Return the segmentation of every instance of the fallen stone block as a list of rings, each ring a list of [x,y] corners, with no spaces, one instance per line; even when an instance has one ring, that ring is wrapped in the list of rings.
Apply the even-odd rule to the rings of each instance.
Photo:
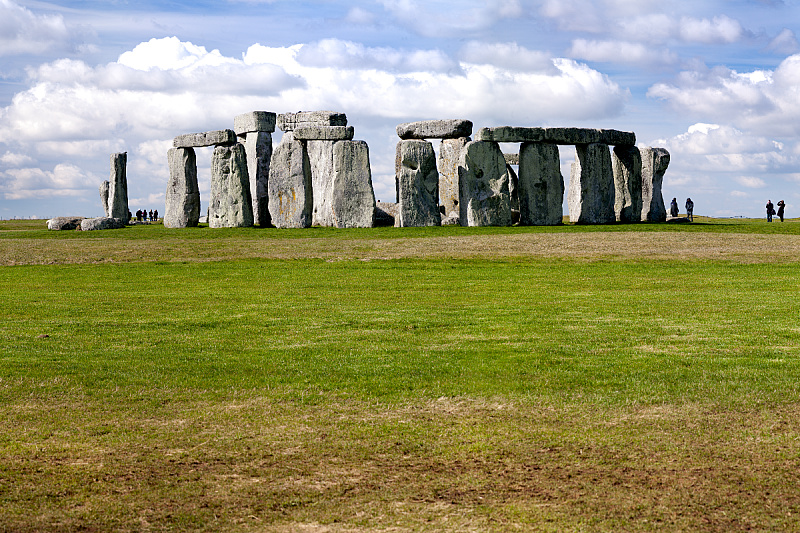
[[[255,111],[234,116],[234,132],[238,137],[247,133],[258,132],[271,133],[275,131],[276,121],[276,115],[274,112],[260,111]]]
[[[351,126],[301,126],[293,129],[294,139],[299,141],[306,140],[324,140],[329,141],[348,140],[352,140],[354,136],[354,128]]]
[[[285,132],[292,131],[299,127],[308,126],[347,126],[347,119],[346,114],[342,113],[327,111],[304,111],[306,112],[286,113],[277,115],[277,124],[278,128]]]
[[[193,133],[180,135],[174,138],[173,143],[173,147],[178,148],[188,148],[235,144],[237,140],[236,134],[232,129],[221,130],[198,133]]]
[[[464,226],[508,226],[512,225],[509,185],[509,177],[504,156],[496,142],[472,141],[465,145],[461,151],[459,164],[460,208],[460,223]]]
[[[453,139],[472,136],[473,123],[469,120],[457,119],[450,120],[435,120],[419,121],[400,124],[396,128],[397,135],[402,139]]]
[[[437,160],[437,169],[439,173],[439,201],[440,205],[444,206],[444,213],[448,215],[452,212],[459,213],[459,194],[460,194],[458,169],[461,151],[466,144],[472,140],[468,137],[462,137],[453,139],[443,139],[440,144]]]
[[[648,147],[641,150],[642,168],[642,209],[641,220],[645,222],[666,222],[667,213],[662,194],[662,187],[664,174],[670,163],[670,154],[666,149]]]
[[[81,221],[85,219],[85,217],[55,217],[46,221],[48,230],[74,230],[80,227]]]
[[[313,201],[309,157],[302,142],[294,140],[291,132],[287,132],[283,136],[280,143],[275,147],[270,165],[268,188],[269,192],[269,208],[273,226],[279,228],[303,228],[311,226]]]
[[[441,222],[438,197],[439,177],[436,161],[436,156],[431,143],[423,140],[401,140],[397,146],[397,164],[396,175],[399,207],[396,226],[405,227],[439,226]]]
[[[552,143],[522,143],[519,156],[519,197],[520,225],[558,225],[563,223],[563,213],[564,180],[560,168],[560,156],[558,146]]]
[[[211,162],[211,199],[209,203],[209,227],[213,228],[232,227],[253,227],[252,198],[250,192],[250,183],[247,165],[245,147],[241,144],[237,143],[232,145],[219,145],[215,147]]]
[[[126,170],[127,160],[127,152],[111,154],[111,164],[108,207],[108,213],[110,217],[129,220],[128,196]]]
[[[615,222],[614,207],[614,180],[609,145],[596,143],[587,145],[581,144],[576,146],[577,160],[573,163],[568,196],[568,202],[570,221],[581,224],[606,224]]]
[[[375,226],[374,221],[376,204],[372,182],[368,146],[365,141],[339,141],[334,143],[333,156],[333,178],[331,208],[336,227],[341,228],[370,228]]]
[[[103,230],[112,229],[120,229],[125,227],[126,223],[122,219],[109,217],[99,217],[97,218],[93,218],[85,219],[80,222],[80,229],[83,231]]]
[[[173,148],[168,150],[168,162],[170,173],[165,196],[165,211],[162,224],[167,228],[177,228],[196,227],[199,222],[201,204],[197,176],[196,154],[193,148]]]
[[[247,133],[239,137],[243,140],[246,156],[252,202],[252,207],[254,223],[262,227],[267,227],[271,225],[271,219],[268,207],[269,198],[268,187],[269,171],[273,148],[271,132],[255,131]]]
[[[105,216],[109,216],[109,201],[110,181],[106,180],[100,184],[99,191],[100,196],[101,200],[101,204],[103,208]]]
[[[642,161],[639,149],[634,146],[623,145],[614,147],[612,154],[612,161],[615,190],[614,210],[616,221],[625,223],[641,221],[642,203]]]

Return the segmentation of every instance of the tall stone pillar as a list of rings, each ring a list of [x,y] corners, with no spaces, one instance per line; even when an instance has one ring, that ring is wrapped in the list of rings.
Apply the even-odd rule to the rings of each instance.
[[[104,210],[105,217],[109,217],[109,197],[110,183],[107,179],[100,184],[99,191],[102,206]]]
[[[509,179],[504,156],[497,143],[492,141],[473,141],[466,144],[461,151],[459,160],[460,214],[460,222],[462,226],[508,226],[512,224]]]
[[[519,166],[518,191],[520,210],[520,225],[557,225],[562,223],[563,216],[564,181],[560,168],[560,156],[557,144],[525,142],[521,144],[519,156]]]
[[[642,164],[642,207],[641,220],[645,222],[665,222],[667,213],[662,194],[663,177],[670,161],[670,155],[666,149],[649,147],[641,150]]]
[[[234,118],[234,131],[245,148],[250,186],[254,223],[263,227],[270,226],[271,220],[268,205],[268,183],[270,163],[273,149],[272,134],[275,130],[276,120],[276,114],[272,112],[260,111],[255,111],[239,115]]]
[[[193,148],[173,148],[168,151],[168,160],[170,175],[165,197],[165,213],[163,219],[164,226],[168,228],[175,228],[196,227],[199,221],[201,205],[197,176],[196,154]]]
[[[368,144],[364,141],[343,140],[335,142],[333,153],[333,180],[331,196],[331,214],[337,228],[350,228],[354,227],[367,228],[374,227],[375,210],[376,204],[372,183]]]
[[[250,192],[250,184],[245,147],[239,143],[215,146],[211,164],[211,200],[209,206],[209,227],[213,228],[232,227],[249,227],[253,225],[252,198]]]
[[[112,154],[110,159],[111,163],[111,169],[109,191],[108,209],[110,217],[122,219],[126,224],[129,220],[129,214],[127,184],[126,170],[127,160],[127,152]]]
[[[615,217],[618,222],[641,222],[642,202],[642,162],[640,152],[637,147],[628,145],[620,145],[613,148],[612,159],[615,188],[615,196],[614,207]]]
[[[569,214],[571,222],[583,224],[603,224],[615,222],[614,207],[614,180],[609,145],[600,143],[576,145],[577,161],[573,163],[568,198]]]
[[[441,222],[438,194],[439,190],[439,175],[437,170],[435,153],[432,144],[427,140],[400,140],[397,146],[396,167],[396,182],[398,194],[398,221],[395,226],[405,227],[424,226],[439,226]]]
[[[294,140],[292,131],[287,131],[273,152],[270,168],[268,189],[269,193],[269,208],[273,226],[280,228],[303,228],[311,226],[313,201],[310,167],[308,155],[302,142]]]
[[[327,227],[336,227],[336,222],[333,215],[332,204],[334,173],[334,141],[326,140],[306,140],[305,144],[308,156],[311,179],[311,188],[313,193],[312,224]]]
[[[458,168],[461,149],[472,140],[468,137],[455,138],[441,139],[437,161],[437,165],[439,176],[439,203],[444,206],[444,214],[447,216],[453,216],[458,217],[460,212],[459,203],[459,189]]]

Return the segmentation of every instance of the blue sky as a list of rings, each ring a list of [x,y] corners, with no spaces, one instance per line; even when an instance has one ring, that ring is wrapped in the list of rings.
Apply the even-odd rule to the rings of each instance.
[[[346,112],[358,138],[369,142],[376,198],[392,202],[396,123],[435,118],[468,118],[478,127],[503,125],[600,127],[634,131],[641,145],[666,147],[673,157],[663,185],[665,199],[693,197],[696,214],[716,216],[761,216],[767,199],[785,199],[788,217],[800,213],[800,48],[797,34],[800,6],[789,0],[678,1],[624,0],[350,0],[346,1],[246,0],[174,2],[75,1],[52,2],[0,0],[0,218],[102,215],[97,187],[109,175],[109,154],[127,150],[130,207],[162,210],[167,179],[166,151],[177,134],[232,127],[233,116],[253,109],[280,112],[323,109]],[[210,149],[197,151],[203,203],[208,200]],[[565,180],[575,151],[567,146],[561,153]]]

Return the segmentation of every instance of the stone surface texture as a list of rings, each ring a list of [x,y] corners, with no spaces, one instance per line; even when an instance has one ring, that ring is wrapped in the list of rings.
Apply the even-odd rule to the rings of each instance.
[[[642,207],[641,220],[645,222],[666,222],[667,213],[662,194],[663,177],[670,161],[670,154],[666,149],[648,147],[641,150],[642,168]]]
[[[109,217],[100,217],[98,218],[93,218],[85,219],[80,222],[80,229],[83,231],[101,230],[112,229],[117,229],[124,228],[126,224],[122,219]]]
[[[560,158],[558,146],[552,143],[522,143],[519,156],[519,182],[518,186],[520,221],[520,225],[557,225],[562,223],[563,216],[564,181],[560,168]]]
[[[517,174],[513,168],[510,164],[506,163],[506,170],[509,176],[509,192],[511,204],[512,214],[512,220],[513,218],[513,211],[519,211],[519,204],[518,185],[519,179]]]
[[[562,145],[592,144],[596,143],[611,145],[634,145],[636,141],[635,133],[606,129],[568,128],[534,128],[502,126],[503,127],[481,128],[476,135],[476,139],[480,140],[500,142],[544,142]]]
[[[109,201],[110,181],[106,180],[100,184],[99,188],[99,192],[101,200],[101,204],[103,208],[105,216],[109,216]]]
[[[435,152],[431,143],[423,140],[401,140],[397,146],[397,157],[398,165],[396,178],[399,201],[398,215],[395,225],[401,227],[439,226],[441,222],[438,198],[439,176],[437,169]]]
[[[81,221],[85,219],[85,217],[56,217],[51,219],[47,220],[47,226],[48,230],[74,230],[80,227]]]
[[[175,228],[196,227],[199,221],[201,204],[197,176],[196,156],[193,148],[173,148],[168,151],[168,162],[170,173],[165,196],[165,211],[162,224],[167,228]]]
[[[341,141],[334,143],[333,156],[333,166],[334,174],[332,192],[332,211],[336,227],[341,228],[369,228],[374,227],[376,205],[371,175],[368,146],[365,141]]]
[[[272,112],[262,111],[255,111],[234,116],[234,131],[237,136],[248,133],[257,132],[271,133],[275,131],[276,121],[276,114]]]
[[[581,224],[603,224],[615,222],[614,207],[614,180],[609,145],[596,143],[586,145],[582,144],[576,145],[577,159],[573,164],[568,197],[568,202],[570,221]]]
[[[230,227],[249,227],[253,225],[252,201],[245,149],[242,144],[238,143],[232,145],[219,145],[215,147],[211,162],[211,198],[209,204],[209,227],[213,228]]]
[[[459,163],[460,209],[460,222],[462,226],[508,226],[512,224],[508,173],[504,156],[497,143],[484,141],[471,141],[461,150]]]
[[[268,187],[269,171],[273,148],[272,137],[271,133],[262,131],[248,132],[243,137],[243,143],[246,152],[247,166],[250,183],[250,190],[252,201],[253,223],[263,227],[271,226],[271,219],[268,207],[269,198]]]
[[[303,111],[294,113],[286,113],[277,115],[277,124],[278,128],[285,132],[293,131],[295,128],[306,126],[347,126],[347,114],[329,111]]]
[[[376,201],[375,218],[375,226],[391,226],[395,225],[395,220],[398,216],[399,203],[393,202],[384,202]]]
[[[519,165],[519,154],[509,153],[505,153],[503,154],[507,164],[512,165]]]
[[[122,219],[126,221],[129,220],[128,196],[126,171],[127,161],[127,153],[117,153],[110,156],[110,178],[108,208],[108,213],[110,217]]]
[[[612,161],[615,190],[614,210],[616,221],[621,222],[637,222],[641,221],[642,203],[642,161],[639,149],[634,146],[623,145],[614,147],[612,154]]]
[[[333,215],[332,204],[334,173],[334,141],[312,140],[305,143],[309,165],[309,169],[311,177],[311,191],[313,199],[312,216],[312,224],[325,227],[335,227],[336,223]]]
[[[396,128],[397,135],[402,139],[455,139],[464,137],[468,137],[472,134],[473,124],[471,121],[462,119],[452,119],[448,120],[433,120],[419,121],[400,124]]]
[[[300,126],[293,130],[294,140],[325,140],[329,141],[346,140],[352,140],[354,136],[354,128],[351,126]]]
[[[236,134],[232,129],[221,130],[198,133],[193,133],[180,135],[174,138],[173,143],[173,147],[178,148],[188,148],[235,144],[237,140]]]
[[[440,144],[437,162],[437,167],[439,174],[439,201],[440,205],[444,206],[444,214],[448,216],[452,215],[458,217],[460,212],[459,203],[459,180],[458,169],[461,150],[471,140],[468,136],[452,139],[443,139]]]
[[[313,202],[311,176],[308,154],[302,142],[294,140],[291,133],[287,132],[275,148],[270,165],[269,181],[268,185],[269,195],[269,208],[273,226],[280,228],[303,228],[311,226]]]

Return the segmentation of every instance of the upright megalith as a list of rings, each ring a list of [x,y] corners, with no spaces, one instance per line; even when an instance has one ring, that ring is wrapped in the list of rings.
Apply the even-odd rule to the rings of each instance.
[[[637,147],[628,145],[619,145],[614,148],[612,155],[612,160],[615,191],[614,209],[615,217],[618,222],[637,222],[641,221],[642,203],[642,161],[640,152]]]
[[[312,224],[327,227],[335,227],[336,224],[332,209],[332,202],[334,175],[334,147],[336,143],[326,140],[309,140],[304,143],[307,153],[311,178],[311,187],[313,199],[312,216]]]
[[[582,224],[603,224],[615,222],[614,207],[614,180],[609,145],[600,143],[576,144],[577,160],[573,163],[568,196],[568,202],[570,221]]]
[[[339,228],[368,228],[375,226],[375,213],[376,203],[372,183],[368,144],[364,141],[340,141],[334,143],[333,156],[333,179],[331,209],[335,226]]]
[[[647,222],[665,222],[667,214],[662,194],[662,186],[664,174],[670,162],[670,154],[666,149],[648,147],[641,150],[642,168],[642,205],[641,220]]]
[[[127,152],[112,154],[110,158],[111,166],[109,185],[108,215],[113,218],[117,218],[121,219],[127,223],[129,216],[126,169],[127,161]]]
[[[396,168],[396,182],[398,198],[398,215],[395,225],[402,227],[427,226],[437,226],[441,224],[441,217],[438,198],[439,176],[437,169],[435,152],[431,143],[423,140],[401,140],[397,145]]]
[[[471,141],[461,150],[459,163],[460,213],[461,226],[508,226],[512,223],[509,180],[505,159],[498,143],[489,141]]]
[[[165,196],[165,213],[163,219],[163,225],[167,228],[175,228],[196,227],[199,221],[201,204],[197,176],[196,154],[193,148],[173,148],[168,151],[168,162],[170,174]]]
[[[466,144],[472,140],[468,137],[458,137],[460,138],[444,139],[440,143],[437,161],[437,166],[439,174],[439,202],[444,208],[444,215],[458,217],[460,212],[459,203],[459,180],[458,169],[461,151]]]
[[[525,142],[520,146],[519,161],[518,191],[520,211],[520,225],[557,225],[562,223],[563,212],[564,181],[560,168],[560,158],[558,145],[551,143]]]
[[[107,218],[109,215],[109,199],[110,183],[107,179],[100,184],[99,191],[102,206],[104,211],[104,214]]]
[[[307,152],[302,142],[294,140],[292,132],[286,132],[280,142],[275,148],[270,165],[270,170],[268,187],[269,193],[269,208],[273,226],[280,228],[304,228],[312,225],[312,210],[313,204],[310,165]]]
[[[276,113],[264,111],[254,111],[234,117],[234,131],[245,148],[250,187],[254,223],[262,227],[270,226],[271,220],[268,205],[268,184],[270,163],[273,149],[272,134],[275,130],[276,120]]]
[[[250,192],[250,185],[245,148],[241,143],[215,146],[211,162],[211,200],[209,204],[209,224],[210,228],[233,227],[249,227],[253,225],[252,199]]]

